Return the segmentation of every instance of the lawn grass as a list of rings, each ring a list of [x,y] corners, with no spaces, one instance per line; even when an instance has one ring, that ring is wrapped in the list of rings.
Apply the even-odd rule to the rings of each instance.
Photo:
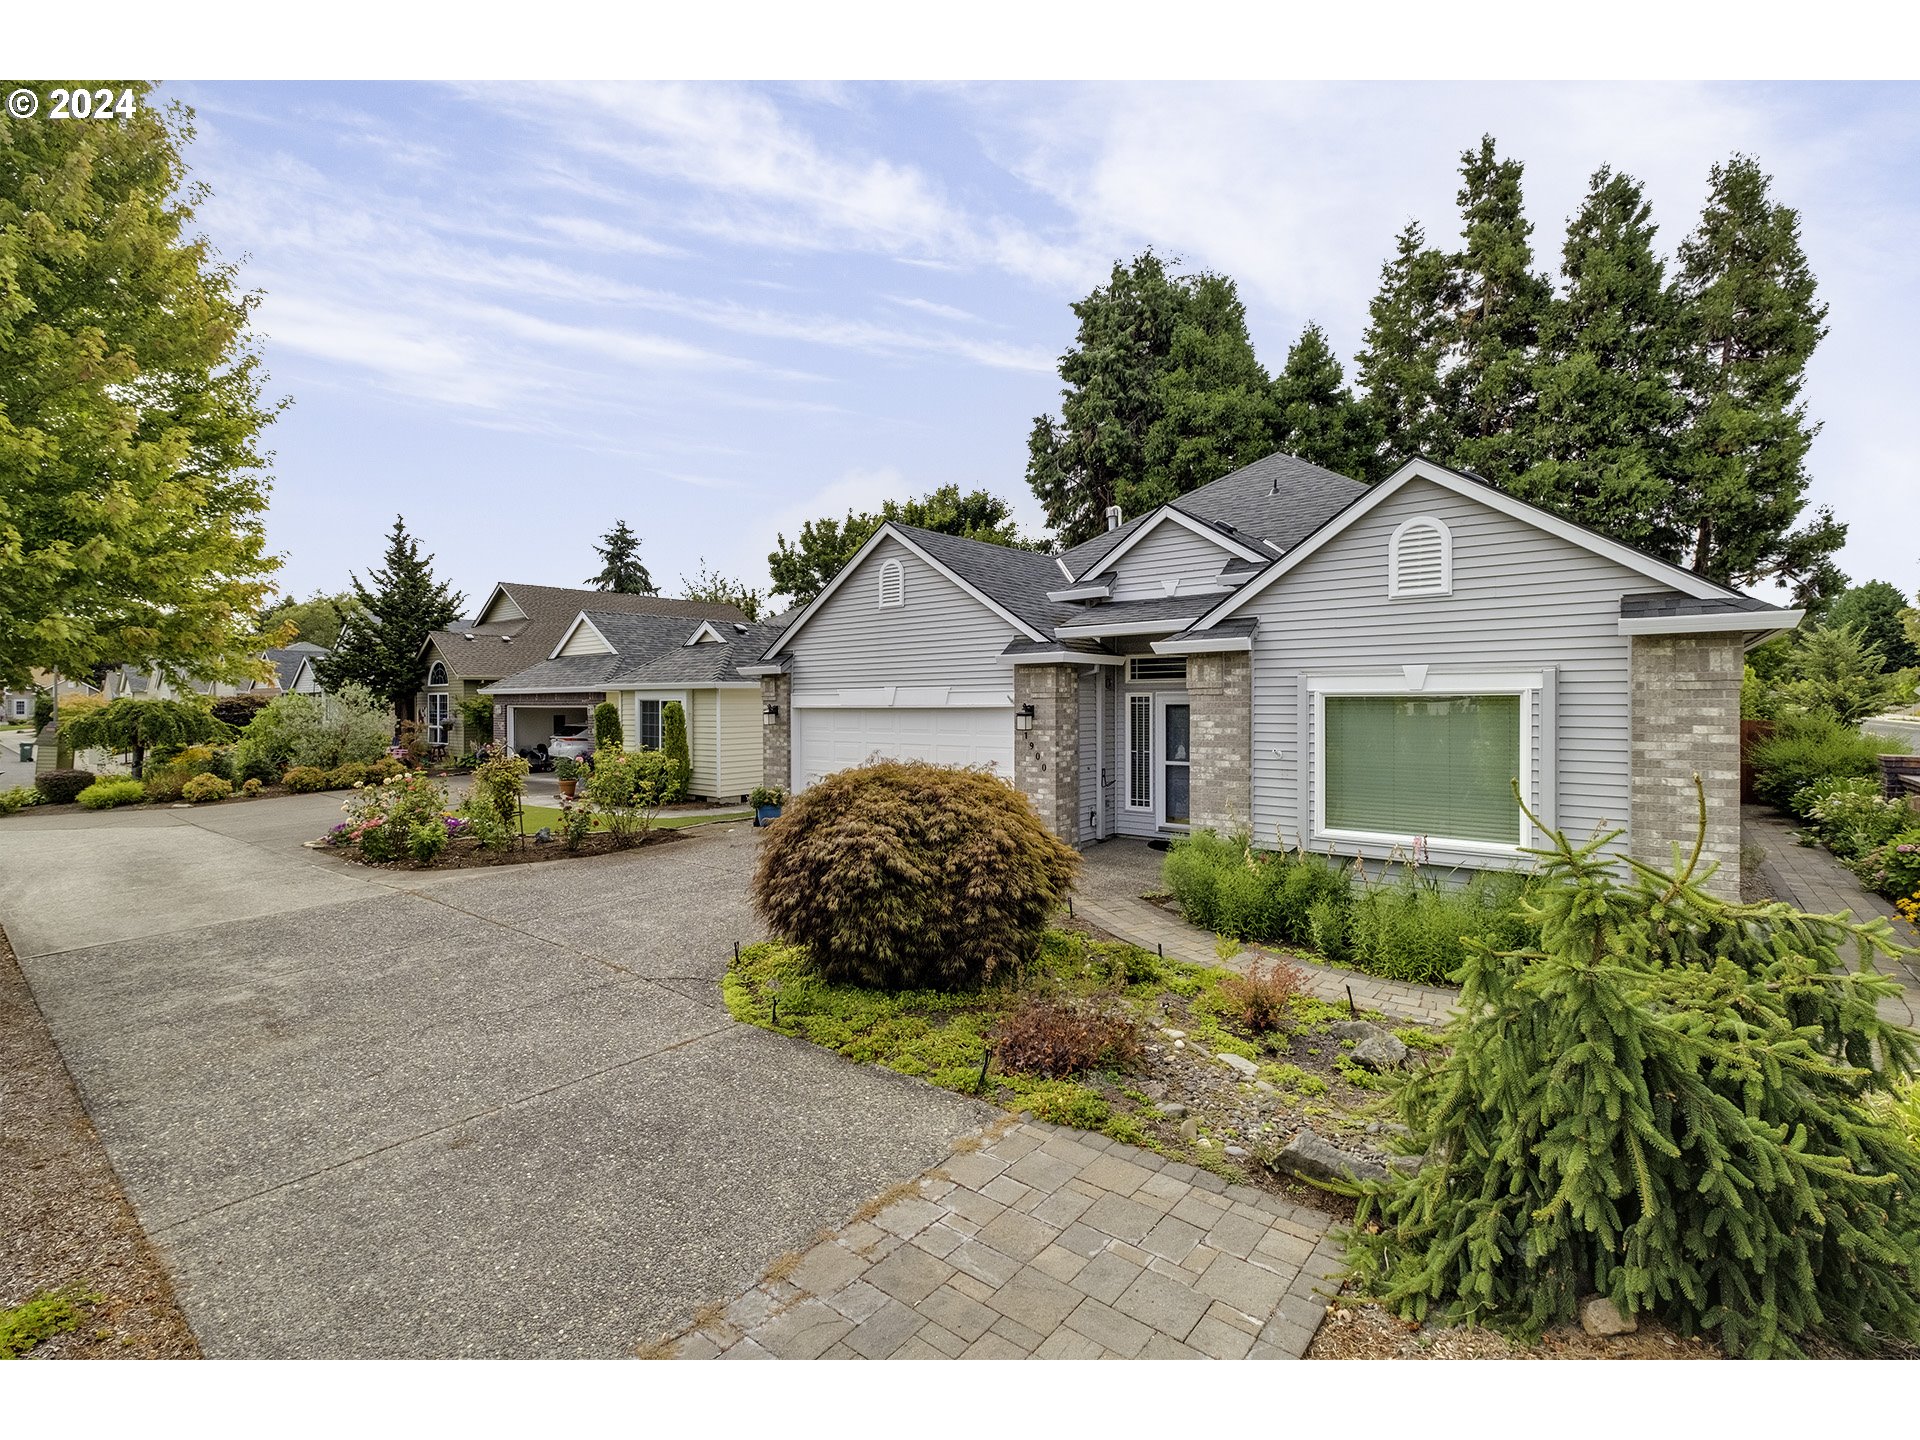
[[[744,810],[699,812],[657,816],[653,823],[654,828],[669,829],[684,828],[696,825],[749,818],[753,812]],[[530,834],[542,828],[558,829],[561,816],[560,808],[526,804],[523,808],[524,829]],[[604,830],[604,824],[600,817],[594,817],[592,828],[596,831]]]

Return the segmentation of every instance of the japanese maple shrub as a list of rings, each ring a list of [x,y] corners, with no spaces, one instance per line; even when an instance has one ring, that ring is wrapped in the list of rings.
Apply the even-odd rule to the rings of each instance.
[[[1022,792],[986,771],[914,762],[883,762],[834,774],[789,800],[761,847],[753,883],[754,904],[776,934],[808,949],[814,966],[828,979],[890,989],[949,989],[982,982],[1033,955],[1045,925],[1077,872],[1078,854],[1051,834]]]
[[[1736,905],[1705,894],[1697,856],[1664,869],[1609,858],[1604,834],[1577,848],[1556,834],[1542,855],[1542,881],[1522,902],[1531,940],[1509,951],[1471,941],[1448,1059],[1405,1084],[1396,1100],[1425,1167],[1363,1189],[1348,1252],[1362,1285],[1402,1315],[1504,1324],[1530,1335],[1572,1318],[1583,1293],[1603,1292],[1626,1314],[1653,1313],[1688,1334],[1711,1332],[1737,1356],[1796,1356],[1815,1335],[1867,1352],[1884,1340],[1920,1341],[1920,1153],[1895,1119],[1893,1102],[1915,1068],[1917,1035],[1878,1016],[1875,1003],[1898,990],[1871,960],[1900,953],[1886,922],[1806,915],[1782,903]]]

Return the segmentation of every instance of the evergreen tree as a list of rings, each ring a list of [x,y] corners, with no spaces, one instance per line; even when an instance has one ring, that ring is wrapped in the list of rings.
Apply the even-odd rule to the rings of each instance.
[[[663,799],[668,803],[677,803],[688,798],[691,773],[690,746],[684,709],[678,701],[668,701],[662,708],[662,736],[661,751],[670,766],[671,788]]]
[[[1030,435],[1028,481],[1061,543],[1070,546],[1104,530],[1106,507],[1116,503],[1131,514],[1173,498],[1272,451],[1276,419],[1266,374],[1254,355],[1234,282],[1213,274],[1174,276],[1151,250],[1126,266],[1116,263],[1107,284],[1072,306],[1079,323],[1075,343],[1061,358],[1059,372],[1066,385],[1060,417],[1037,417]]]
[[[1504,486],[1520,498],[1674,562],[1682,560],[1688,537],[1673,523],[1673,451],[1685,407],[1676,387],[1676,309],[1653,245],[1655,230],[1640,182],[1603,166],[1591,177],[1585,201],[1569,223],[1563,256],[1564,293],[1545,307],[1540,323],[1539,363],[1535,373],[1536,406],[1522,421],[1519,451],[1527,467]]]
[[[1899,990],[1870,960],[1900,954],[1887,922],[1801,914],[1785,904],[1734,905],[1704,894],[1695,856],[1665,869],[1630,863],[1624,879],[1603,834],[1577,849],[1554,834],[1525,913],[1538,945],[1504,954],[1471,940],[1449,1057],[1399,1090],[1399,1112],[1428,1163],[1364,1191],[1347,1244],[1362,1286],[1405,1317],[1506,1323],[1531,1334],[1573,1318],[1581,1295],[1598,1290],[1628,1315],[1650,1312],[1689,1334],[1712,1331],[1733,1355],[1792,1356],[1816,1336],[1865,1352],[1887,1341],[1920,1342],[1920,1155],[1883,1104],[1916,1068],[1915,1033],[1880,1018],[1876,1004]]]
[[[1678,459],[1679,481],[1673,518],[1688,531],[1692,569],[1721,582],[1744,583],[1772,577],[1792,584],[1801,600],[1830,593],[1845,583],[1831,558],[1844,542],[1845,530],[1824,507],[1799,529],[1809,481],[1805,460],[1818,426],[1809,422],[1801,395],[1807,362],[1826,332],[1826,305],[1816,299],[1816,280],[1801,248],[1798,213],[1770,198],[1771,180],[1749,156],[1738,155],[1710,171],[1710,194],[1698,226],[1679,247],[1677,280],[1684,347],[1681,374],[1689,412]]]
[[[1790,681],[1781,689],[1785,699],[1808,710],[1828,714],[1848,728],[1912,698],[1911,678],[1888,674],[1885,655],[1866,640],[1860,628],[1830,623],[1797,633],[1784,665]]]
[[[433,555],[421,553],[417,539],[408,533],[403,518],[396,515],[381,566],[369,571],[366,584],[356,575],[350,575],[355,612],[339,636],[333,653],[316,663],[315,670],[328,691],[350,681],[363,685],[376,697],[389,703],[401,718],[411,717],[415,696],[424,683],[428,663],[422,652],[429,635],[450,625],[460,617],[465,598],[433,575]]]
[[[798,605],[815,597],[885,521],[1018,548],[1033,548],[1020,536],[1009,503],[983,489],[964,493],[953,483],[906,502],[885,501],[878,513],[848,513],[843,521],[828,517],[804,522],[795,543],[789,543],[783,533],[777,536],[777,549],[768,556],[774,593],[787,596]]]
[[[1114,499],[1128,515],[1137,514],[1185,494],[1274,451],[1279,417],[1267,374],[1255,356],[1246,325],[1245,310],[1233,282],[1216,274],[1192,276],[1165,362],[1156,382],[1158,412],[1148,428],[1144,449],[1145,470],[1137,482],[1120,482]]]
[[[1443,460],[1504,486],[1524,469],[1520,430],[1532,418],[1535,353],[1540,322],[1552,295],[1551,281],[1532,270],[1531,224],[1524,216],[1521,162],[1498,159],[1492,136],[1484,136],[1477,151],[1464,152],[1461,161],[1462,184],[1457,197],[1464,225],[1464,247],[1453,259],[1447,292],[1452,318],[1446,332],[1450,354],[1442,372],[1443,402],[1458,436]]]
[[[1287,355],[1285,366],[1273,382],[1272,393],[1278,416],[1276,439],[1280,448],[1304,460],[1352,478],[1365,479],[1370,475],[1380,444],[1378,417],[1345,386],[1342,368],[1319,324],[1309,322]]]
[[[615,526],[601,538],[603,543],[593,548],[603,562],[602,570],[584,582],[600,590],[616,593],[653,595],[658,593],[650,574],[639,558],[640,539],[623,520],[616,520]]]
[[[1382,266],[1380,287],[1369,305],[1369,320],[1356,369],[1366,391],[1365,404],[1379,441],[1369,470],[1356,478],[1373,481],[1387,477],[1408,458],[1422,454],[1437,459],[1454,454],[1458,441],[1455,417],[1442,402],[1441,372],[1449,325],[1451,268],[1448,256],[1426,244],[1423,227],[1410,220],[1396,238],[1394,256]]]
[[[259,295],[241,291],[236,267],[218,262],[211,240],[193,233],[195,209],[208,192],[189,176],[181,154],[193,137],[191,109],[155,105],[148,83],[112,81],[112,91],[137,97],[130,113],[91,121],[51,119],[49,87],[7,80],[0,89],[40,95],[40,117],[0,119],[0,684],[24,688],[36,668],[76,676],[122,661],[178,679],[266,678],[252,621],[271,594],[270,577],[282,562],[267,551],[264,522],[271,482],[261,434],[286,402],[262,401],[264,375],[250,321]]]
[[[1890,668],[1899,669],[1920,666],[1920,649],[1908,635],[1901,616],[1908,610],[1906,599],[1898,588],[1886,581],[1869,581],[1849,588],[1837,596],[1824,610],[1823,623],[1838,627],[1852,626],[1861,630],[1863,640],[1881,653]]]

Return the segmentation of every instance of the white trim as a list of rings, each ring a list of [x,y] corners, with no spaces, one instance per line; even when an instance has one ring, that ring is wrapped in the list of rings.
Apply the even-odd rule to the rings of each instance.
[[[1063,556],[1054,555],[1055,562],[1063,577],[1072,582],[1074,578],[1070,569],[1065,563]]]
[[[443,659],[437,659],[430,664],[425,686],[430,689],[446,689],[450,684],[450,670],[446,663]],[[436,680],[433,676],[437,670],[441,677]]]
[[[521,615],[508,618],[530,619],[518,602],[507,589],[504,582],[496,582],[485,603],[475,613],[474,624],[486,623],[484,618],[498,596],[504,593]]]
[[[1152,691],[1153,736],[1161,751],[1156,758],[1157,772],[1151,777],[1160,783],[1154,784],[1153,812],[1156,829],[1189,832],[1192,826],[1192,706],[1189,692],[1184,689]],[[1189,715],[1188,759],[1183,762],[1171,761],[1165,753],[1166,711],[1170,704],[1186,705]],[[1186,821],[1170,821],[1165,814],[1166,791],[1165,772],[1173,764],[1184,764],[1188,772],[1188,798],[1189,816]]]
[[[612,682],[602,682],[596,685],[568,687],[563,686],[519,687],[504,689],[493,686],[477,687],[476,693],[490,695],[575,694],[607,693],[609,689],[621,689],[628,688]]]
[[[1237,541],[1204,522],[1188,516],[1169,502],[1163,505],[1122,542],[1111,549],[1089,570],[1078,578],[1083,582],[1090,580],[1109,568],[1143,539],[1169,519],[1243,559],[1251,561],[1267,561],[1270,556]]]
[[[789,702],[790,709],[1011,709],[1014,705],[1013,696],[1002,690],[961,689],[945,686],[909,686],[883,685],[792,696]]]
[[[729,643],[728,637],[721,635],[712,622],[703,620],[693,634],[683,645],[692,646],[703,643]],[[711,637],[703,642],[702,636]]]
[[[1151,648],[1156,654],[1175,655],[1245,651],[1252,651],[1253,636],[1225,636],[1215,637],[1203,635],[1191,638],[1180,636],[1151,642]]]
[[[1758,628],[1753,621],[1764,620],[1770,633],[1783,633],[1796,627],[1803,621],[1805,612],[1801,610],[1764,612],[1726,612],[1710,615],[1680,615],[1661,617],[1621,618],[1618,622],[1618,633],[1623,636],[1673,634],[1750,632]]]
[[[1122,805],[1126,811],[1137,814],[1154,814],[1158,787],[1154,783],[1154,759],[1158,749],[1154,744],[1154,724],[1153,691],[1127,689],[1124,693],[1125,705],[1121,739],[1124,762]],[[1143,803],[1136,802],[1133,793],[1133,765],[1135,750],[1133,735],[1133,704],[1136,699],[1147,701],[1147,754],[1146,772],[1147,800]]]
[[[1092,654],[1063,648],[1049,651],[1020,653],[1005,657],[1015,666],[1025,665],[1070,663],[1080,665],[1107,666],[1119,667],[1125,665],[1127,656]]]
[[[1097,841],[1108,838],[1105,822],[1104,792],[1105,788],[1106,752],[1110,743],[1107,724],[1107,713],[1110,676],[1096,667],[1092,677],[1095,689],[1095,786],[1092,798],[1093,814],[1093,838]]]
[[[889,557],[880,564],[876,580],[876,594],[877,608],[903,608],[905,603],[904,584],[904,568],[898,557]]]
[[[1048,598],[1053,601],[1063,603],[1091,599],[1110,599],[1111,587],[1105,583],[1095,585],[1074,585],[1058,590],[1048,592]]]
[[[743,675],[756,677],[777,676],[787,673],[785,663],[763,660],[759,661],[739,664],[734,667]]]
[[[1060,625],[1055,627],[1056,636],[1063,638],[1096,638],[1100,637],[1175,633],[1194,627],[1196,622],[1192,618],[1176,619],[1166,620],[1141,620],[1094,625]]]
[[[1401,522],[1392,533],[1388,542],[1388,598],[1414,598],[1451,595],[1453,568],[1451,528],[1438,516],[1416,515]],[[1432,530],[1438,538],[1440,549],[1439,584],[1427,586],[1407,586],[1402,579],[1402,547],[1410,531]]]
[[[1544,671],[1426,673],[1417,687],[1403,671],[1347,675],[1305,675],[1311,727],[1304,739],[1311,749],[1310,780],[1312,791],[1309,843],[1367,844],[1408,849],[1417,842],[1443,853],[1514,858],[1538,840],[1524,809],[1520,815],[1517,844],[1428,835],[1398,834],[1328,829],[1325,818],[1326,782],[1325,778],[1326,734],[1324,698],[1328,695],[1457,695],[1514,694],[1520,700],[1518,774],[1525,809],[1540,814],[1534,781],[1535,759],[1543,770],[1554,762],[1545,734],[1537,758],[1533,746],[1534,715],[1548,680]]]
[[[1407,462],[1394,475],[1371,488],[1268,568],[1256,580],[1202,618],[1194,628],[1206,629],[1228,617],[1414,480],[1423,478],[1466,498],[1474,500],[1695,598],[1724,599],[1729,590],[1677,566],[1649,557],[1478,482],[1467,480],[1431,463],[1418,459]]]
[[[959,586],[964,591],[1030,639],[1042,642],[1054,638],[1035,629],[927,553],[888,521],[883,524],[841,569],[823,590],[782,631],[763,659],[769,662],[796,636],[885,537],[890,537]]]
[[[618,651],[601,631],[588,619],[587,611],[579,611],[547,658],[551,660],[561,658],[564,650],[579,627],[584,624],[596,634],[609,647],[605,653],[618,655]]]

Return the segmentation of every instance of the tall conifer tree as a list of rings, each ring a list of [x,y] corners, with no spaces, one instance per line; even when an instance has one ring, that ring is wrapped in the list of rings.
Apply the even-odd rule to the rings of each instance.
[[[1551,281],[1533,271],[1532,225],[1524,216],[1521,162],[1498,158],[1493,137],[1484,135],[1478,149],[1461,156],[1462,184],[1458,194],[1464,229],[1464,248],[1454,257],[1448,295],[1452,305],[1448,362],[1441,373],[1446,400],[1458,437],[1444,460],[1504,485],[1525,468],[1519,433],[1533,409],[1533,373],[1539,325],[1552,294]]]
[[[433,575],[433,555],[421,553],[418,540],[407,531],[403,517],[397,517],[389,536],[382,566],[369,570],[366,582],[350,574],[354,608],[332,652],[314,667],[329,691],[352,680],[391,704],[401,717],[411,716],[414,698],[426,678],[427,662],[421,651],[428,636],[459,619],[465,598]]]
[[[1771,199],[1771,179],[1751,156],[1736,155],[1710,172],[1709,197],[1698,226],[1679,248],[1677,283],[1684,325],[1683,379],[1689,414],[1679,460],[1681,478],[1674,519],[1688,531],[1692,568],[1716,580],[1744,583],[1771,577],[1791,582],[1802,600],[1831,593],[1844,583],[1831,557],[1844,542],[1845,530],[1824,507],[1797,530],[1809,482],[1805,459],[1819,425],[1810,423],[1801,396],[1807,362],[1826,332],[1827,306],[1816,298],[1816,281],[1801,247],[1798,212]]]
[[[1345,384],[1342,368],[1319,324],[1310,321],[1289,351],[1284,367],[1273,383],[1273,397],[1279,417],[1278,446],[1293,455],[1343,475],[1363,479],[1369,475],[1380,441],[1377,418]]]
[[[604,591],[627,594],[657,594],[657,588],[647,568],[639,557],[640,538],[623,520],[616,520],[614,527],[602,537],[602,543],[593,548],[603,562],[602,569],[585,583]]]
[[[1564,293],[1546,307],[1541,319],[1535,407],[1523,418],[1519,448],[1527,467],[1505,487],[1519,497],[1672,561],[1682,560],[1687,539],[1672,517],[1674,452],[1684,405],[1676,386],[1676,308],[1653,244],[1656,231],[1640,182],[1603,166],[1592,175],[1584,202],[1569,223],[1563,256]]]
[[[1443,458],[1456,449],[1457,431],[1451,411],[1443,405],[1440,378],[1448,325],[1450,262],[1444,253],[1427,245],[1421,224],[1410,220],[1396,236],[1394,256],[1382,266],[1380,286],[1369,306],[1369,321],[1356,367],[1379,440],[1369,472],[1355,478],[1380,480],[1416,453]]]

